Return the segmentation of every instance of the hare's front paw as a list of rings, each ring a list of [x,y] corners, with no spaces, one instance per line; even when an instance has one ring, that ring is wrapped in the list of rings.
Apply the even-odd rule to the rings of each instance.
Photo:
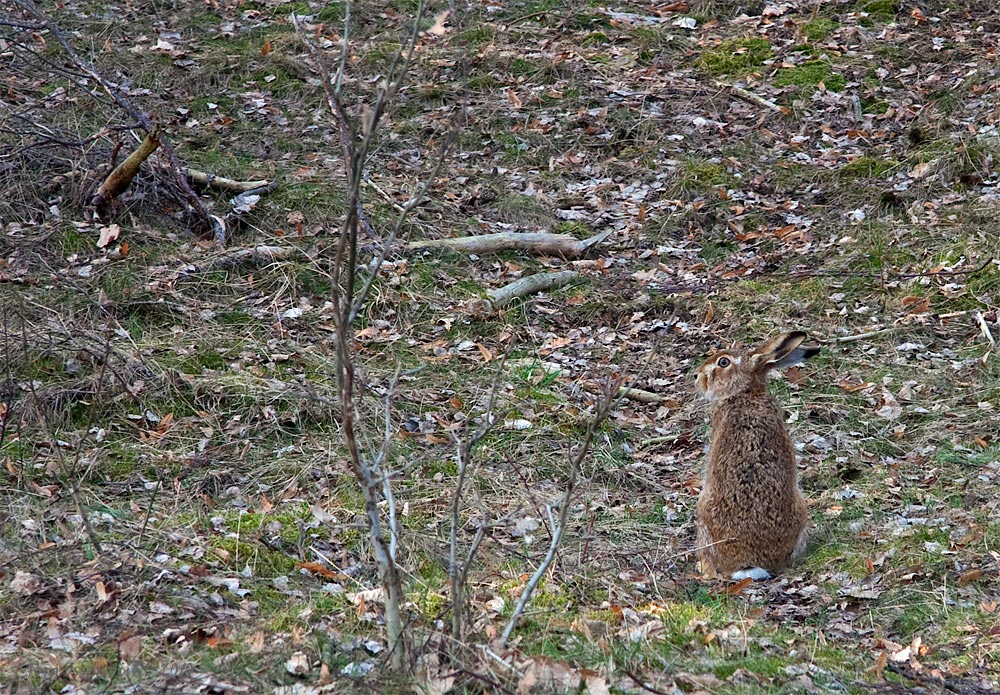
[[[746,579],[758,581],[769,579],[773,576],[768,571],[760,567],[754,567],[742,570],[733,573],[731,578],[735,581],[740,581]]]

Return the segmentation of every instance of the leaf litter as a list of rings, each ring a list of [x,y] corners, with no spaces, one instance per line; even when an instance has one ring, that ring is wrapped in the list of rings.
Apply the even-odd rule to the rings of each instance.
[[[720,2],[707,12],[687,3],[537,10],[517,4],[435,11],[421,44],[420,72],[369,179],[404,201],[427,151],[414,131],[439,132],[442,97],[428,84],[465,95],[467,138],[414,224],[414,237],[517,230],[612,235],[585,260],[433,256],[396,259],[359,340],[373,389],[384,389],[393,363],[414,349],[442,374],[412,377],[399,421],[416,423],[399,436],[428,475],[406,490],[410,534],[436,534],[451,473],[436,466],[476,392],[467,377],[515,344],[546,373],[512,372],[504,386],[506,440],[492,444],[481,494],[505,513],[555,496],[563,436],[592,404],[586,387],[610,369],[634,373],[638,388],[669,397],[664,403],[622,402],[571,519],[577,528],[546,584],[545,601],[499,672],[475,659],[468,665],[519,692],[641,690],[641,686],[729,692],[774,688],[840,691],[868,679],[933,677],[958,688],[996,680],[996,559],[986,544],[997,531],[996,358],[989,336],[998,327],[996,215],[996,9],[931,7],[876,16],[873,3],[824,7],[795,2],[742,11]],[[19,378],[3,405],[29,424],[27,406],[59,413],[93,397],[104,326],[84,321],[67,333],[55,276],[140,316],[113,344],[113,370],[97,390],[112,405],[100,415],[101,440],[70,418],[58,436],[27,425],[3,442],[10,483],[30,493],[5,499],[4,570],[7,593],[2,653],[6,673],[70,669],[72,683],[110,679],[119,659],[152,684],[203,649],[216,675],[194,669],[186,681],[189,692],[322,691],[319,661],[333,677],[377,677],[379,591],[353,524],[356,517],[321,405],[331,392],[321,274],[314,271],[334,215],[309,201],[338,165],[326,125],[313,117],[320,98],[279,7],[218,5],[168,10],[137,33],[113,24],[104,61],[161,61],[165,89],[132,88],[136,95],[177,114],[192,158],[200,143],[247,154],[222,162],[263,178],[295,171],[289,202],[255,201],[260,228],[244,229],[237,244],[300,243],[306,262],[282,260],[213,277],[198,268],[212,253],[147,219],[107,226],[74,223],[89,243],[64,253],[30,250],[38,235],[57,233],[57,220],[4,219],[3,288],[48,308],[29,317],[62,343],[38,343],[49,364]],[[691,368],[706,350],[799,326],[828,341],[824,359],[780,383],[797,438],[816,536],[804,564],[767,585],[717,584],[698,579],[689,551],[705,427],[689,383]],[[498,288],[523,273],[569,267],[588,277],[586,289],[535,297],[496,321],[472,321],[458,309],[479,288]],[[519,514],[496,546],[530,554],[516,568],[505,567],[498,549],[486,559],[479,622],[487,636],[537,555],[527,539],[544,532],[531,512]],[[145,543],[108,550],[95,565],[56,458],[78,445],[98,534]],[[792,111],[786,118],[713,83],[698,60],[729,40],[766,40],[771,55],[717,79]],[[428,652],[415,673],[426,692],[447,692],[468,683]],[[398,13],[385,10],[359,32],[358,59],[384,51]],[[217,43],[245,73],[209,92],[191,73],[222,74]],[[431,574],[415,610],[431,625],[440,580]],[[790,76],[811,60],[828,67],[822,82],[797,84]],[[59,20],[86,27],[88,3],[65,2]],[[244,635],[263,670],[231,667]],[[608,650],[640,645],[615,668],[602,673]],[[333,21],[322,25],[331,46],[340,39]],[[101,466],[122,457],[131,465],[112,473]],[[160,63],[136,62],[135,77]],[[85,657],[96,676],[73,669]]]

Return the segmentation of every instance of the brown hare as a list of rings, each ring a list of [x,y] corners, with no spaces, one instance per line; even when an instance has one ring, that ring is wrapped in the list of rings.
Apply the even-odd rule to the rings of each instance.
[[[798,485],[793,442],[785,426],[783,409],[767,389],[766,379],[769,371],[795,365],[819,352],[819,347],[803,345],[808,334],[796,330],[770,339],[748,355],[733,351],[716,352],[697,369],[696,389],[709,401],[711,433],[705,478],[697,504],[697,553],[704,574],[730,574],[734,580],[769,578],[795,561],[805,549],[807,506]]]

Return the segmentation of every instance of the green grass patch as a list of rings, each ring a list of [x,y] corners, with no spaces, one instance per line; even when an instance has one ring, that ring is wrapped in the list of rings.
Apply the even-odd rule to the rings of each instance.
[[[884,178],[899,168],[899,163],[881,158],[862,156],[850,161],[839,169],[838,173],[842,178],[853,179],[861,179]]]
[[[868,18],[875,22],[882,23],[893,22],[900,11],[901,7],[899,0],[866,0],[855,6],[858,11],[867,14]]]
[[[550,212],[540,203],[536,197],[518,194],[510,194],[497,201],[496,206],[497,215],[500,221],[525,225],[548,226],[554,221]]]
[[[825,40],[840,24],[828,18],[822,17],[818,17],[805,23],[799,27],[799,30],[805,38],[813,42]]]
[[[684,190],[706,192],[718,187],[732,187],[736,185],[738,180],[724,165],[717,161],[707,160],[696,158],[688,158],[683,160],[678,170],[674,185]]]
[[[794,86],[815,88],[821,83],[831,91],[838,92],[842,91],[846,84],[846,80],[843,76],[833,73],[829,63],[823,60],[810,60],[800,65],[789,68],[782,68],[775,76],[774,83],[776,87]]]
[[[716,47],[705,51],[702,55],[699,62],[708,72],[714,75],[737,75],[751,72],[763,65],[765,61],[773,57],[773,53],[770,43],[764,38],[749,38],[732,39],[725,41]]]

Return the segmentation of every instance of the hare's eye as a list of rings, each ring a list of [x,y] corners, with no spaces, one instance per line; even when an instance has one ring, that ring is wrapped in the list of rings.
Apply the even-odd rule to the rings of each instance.
[[[727,367],[731,364],[731,360],[727,357],[721,357],[717,362],[718,366],[723,368]]]

